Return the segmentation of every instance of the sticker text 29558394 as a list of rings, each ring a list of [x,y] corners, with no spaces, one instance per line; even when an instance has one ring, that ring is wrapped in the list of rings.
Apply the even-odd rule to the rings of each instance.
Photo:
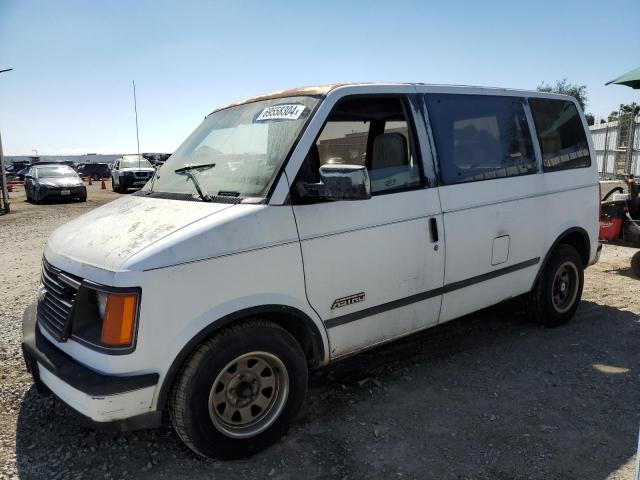
[[[306,108],[304,105],[294,104],[286,104],[284,105],[278,105],[265,108],[258,116],[255,121],[282,120],[298,120]]]

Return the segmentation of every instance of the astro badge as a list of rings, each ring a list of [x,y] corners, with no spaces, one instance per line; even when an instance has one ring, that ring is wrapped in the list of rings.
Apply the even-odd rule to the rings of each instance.
[[[265,108],[258,116],[255,121],[257,122],[275,120],[298,120],[306,108],[304,105],[294,104],[286,104],[284,105],[278,105]]]

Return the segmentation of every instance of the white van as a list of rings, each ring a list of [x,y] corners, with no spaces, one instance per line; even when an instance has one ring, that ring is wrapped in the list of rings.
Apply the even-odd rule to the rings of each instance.
[[[212,112],[140,192],[99,208],[62,226],[50,237],[44,255],[38,302],[24,313],[24,356],[38,388],[51,391],[92,423],[119,429],[153,428],[168,419],[186,445],[202,455],[223,458],[246,456],[278,440],[299,411],[305,396],[309,371],[341,358],[520,295],[526,296],[532,318],[549,327],[564,323],[574,314],[582,293],[584,268],[597,261],[599,192],[595,158],[585,119],[574,98],[538,92],[414,84],[357,84],[295,89],[250,99]]]

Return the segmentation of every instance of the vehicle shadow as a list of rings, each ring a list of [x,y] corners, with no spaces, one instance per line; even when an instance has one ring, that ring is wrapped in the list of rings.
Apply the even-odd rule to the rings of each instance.
[[[550,330],[529,323],[520,302],[514,300],[341,361],[312,374],[306,409],[287,436],[272,448],[244,461],[222,462],[201,459],[184,447],[171,429],[111,434],[84,428],[59,400],[37,394],[32,387],[24,397],[17,420],[16,459],[20,478],[72,478],[98,475],[108,478],[313,478],[485,478],[490,479],[545,478],[605,478],[628,462],[636,448],[640,378],[640,322],[636,313],[585,301],[570,324]]]
[[[640,278],[633,271],[631,267],[623,267],[619,268],[615,268],[603,271],[606,273],[611,273],[627,277],[633,279],[637,280]]]

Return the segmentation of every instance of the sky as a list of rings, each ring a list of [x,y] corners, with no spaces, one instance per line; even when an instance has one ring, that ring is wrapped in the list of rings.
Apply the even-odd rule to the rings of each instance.
[[[603,86],[606,82],[640,65],[640,0],[462,1],[277,1],[111,1],[107,2],[0,0],[0,69],[15,68],[12,72],[0,74],[0,130],[5,155],[39,155],[136,152],[136,139],[132,81],[136,81],[141,152],[173,152],[193,129],[216,107],[261,93],[298,86],[355,81],[386,81],[460,84],[528,89],[563,78],[587,86],[589,101],[586,111],[605,117],[621,103],[640,102],[640,91],[621,86]]]

